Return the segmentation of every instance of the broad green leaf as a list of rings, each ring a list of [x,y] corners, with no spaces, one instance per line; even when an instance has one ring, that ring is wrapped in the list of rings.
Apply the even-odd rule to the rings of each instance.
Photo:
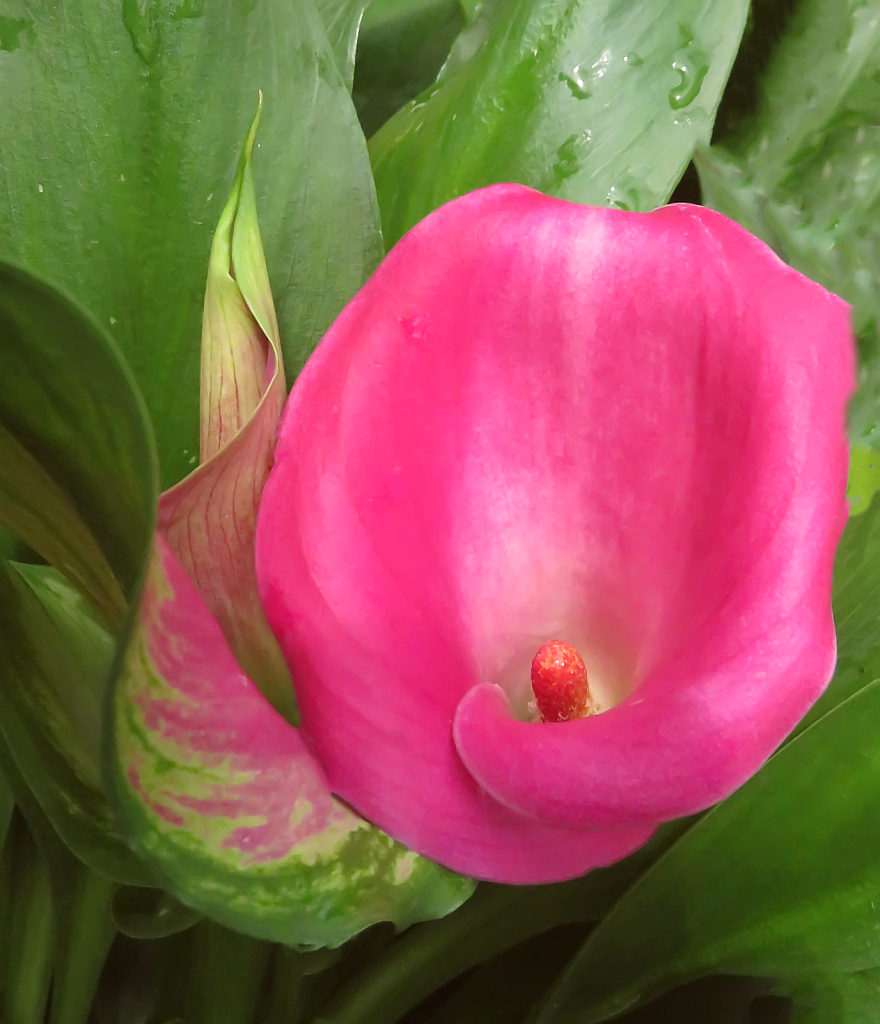
[[[189,964],[185,1005],[185,1018],[188,1024],[253,1024],[255,1006],[260,995],[272,948],[270,944],[229,930],[211,922],[201,922],[191,932],[191,955]]]
[[[688,827],[688,821],[678,821],[663,827],[647,845],[619,863],[567,882],[534,886],[513,886],[481,884],[473,897],[453,914],[426,927],[411,930],[350,980],[335,997],[327,1015],[336,1024],[393,1024],[440,987],[492,956],[500,955],[522,942],[561,926],[600,920],[618,898]]]
[[[2,772],[0,772],[0,850],[2,850],[15,806],[13,793],[11,787]]]
[[[50,988],[56,939],[56,920],[53,906],[49,866],[46,858],[25,828],[17,834],[11,872],[15,880],[9,913],[9,931],[16,938],[8,947],[0,1004],[4,1020],[14,1024],[43,1024]]]
[[[116,882],[78,862],[63,844],[31,792],[0,737],[0,763],[22,813],[16,816],[0,867],[4,873],[0,885],[9,878],[10,907],[0,907],[0,947],[7,928],[10,936],[4,968],[6,985],[3,1001],[6,1021],[44,1023],[44,1008],[51,984],[51,1005],[47,1024],[86,1024],[101,970],[115,930],[108,908]],[[11,921],[2,917],[11,911]],[[0,965],[4,951],[0,948]]]
[[[120,838],[103,794],[98,755],[101,743],[100,721],[114,643],[84,599],[88,597],[114,631],[123,628],[127,600],[136,593],[151,529],[155,500],[155,461],[143,406],[123,363],[103,331],[65,296],[20,270],[0,264],[0,321],[4,350],[4,372],[0,378],[0,428],[12,443],[0,447],[0,520],[22,531],[24,540],[71,578],[67,582],[55,570],[34,566],[0,566],[0,723],[16,765],[56,829],[80,857],[108,875],[142,883],[145,875]]]
[[[200,320],[210,239],[234,178],[237,147],[251,119],[260,88],[266,99],[258,156],[259,208],[289,375],[295,376],[318,338],[382,256],[375,197],[363,137],[313,0],[90,0],[86,3],[12,0],[3,7],[11,26],[0,54],[0,144],[4,169],[0,182],[0,253],[65,285],[117,340],[142,390],[156,431],[165,487],[183,477],[197,457]]]
[[[792,21],[771,54],[758,87],[758,102],[752,115],[732,124],[732,130],[699,153],[698,166],[705,203],[732,217],[770,244],[786,261],[853,304],[862,360],[860,371],[861,392],[852,405],[852,430],[857,439],[871,438],[880,421],[880,360],[878,338],[880,308],[880,128],[876,125],[880,97],[880,2],[875,0],[801,0]]]
[[[142,406],[125,367],[103,330],[61,293],[19,269],[0,263],[0,334],[3,340],[3,372],[0,378],[0,522],[69,577],[113,626],[118,626],[125,613],[125,601],[137,583],[152,516],[154,468]]]
[[[258,937],[287,943],[337,946],[375,921],[390,920],[399,927],[449,913],[472,893],[474,882],[452,874],[400,846],[332,797],[322,772],[297,731],[278,715],[241,671],[205,603],[164,542],[157,537],[141,605],[140,619],[115,696],[108,768],[119,816],[128,841],[155,870],[162,885],[182,901],[228,926]]]
[[[789,1024],[787,1016],[767,1011],[767,999],[762,997],[769,987],[768,980],[729,975],[712,975],[673,989],[652,1002],[618,1018],[618,1024]],[[776,999],[781,1008],[785,1007],[784,999]]]
[[[875,498],[863,515],[850,519],[844,532],[835,559],[832,599],[838,644],[838,659],[834,676],[826,691],[800,725],[798,731],[803,730],[845,699],[880,678],[880,632],[877,627],[880,616],[880,498]]]
[[[107,684],[115,649],[114,641],[83,599],[62,576],[50,567],[12,564],[0,568],[0,656],[4,665],[4,679],[0,689],[0,718],[3,734],[17,765],[50,821],[69,847],[80,859],[104,874],[123,881],[142,883],[149,879],[120,834],[104,790],[101,769],[102,728]]]
[[[482,0],[459,0],[459,5],[463,12],[468,23],[474,22],[479,14],[482,4]]]
[[[12,943],[9,926],[9,919],[14,885],[12,861],[16,827],[20,820],[20,816],[13,815],[7,825],[3,842],[0,846],[0,997],[1,999],[7,972],[6,966],[9,950]]]
[[[367,10],[362,23],[357,53],[353,97],[364,132],[369,138],[396,112],[434,81],[449,53],[450,48],[465,23],[460,5],[454,0],[376,0]]]
[[[424,1024],[459,1024],[463,1021],[477,1021],[481,1024],[521,1024],[524,1009],[532,1005],[555,979],[568,960],[582,943],[586,930],[585,926],[568,925],[520,944],[505,953],[484,959],[441,1005],[437,1011],[419,1014]]]
[[[864,444],[855,443],[851,446],[847,496],[850,506],[850,515],[854,516],[866,511],[875,492],[880,490],[880,452]]]
[[[48,1024],[88,1024],[100,977],[116,932],[111,909],[116,883],[104,876],[92,871],[83,864],[77,864],[71,887],[64,905],[55,909],[59,919],[58,938],[52,987],[51,1006]]]
[[[118,888],[114,895],[112,908],[116,927],[124,935],[138,939],[151,939],[164,938],[187,930],[202,919],[202,915],[181,904],[163,891],[142,887],[124,886]]]
[[[820,967],[804,975],[778,984],[774,991],[791,999],[792,1006],[789,1024],[875,1024],[880,1017],[880,969],[876,968],[853,973],[827,972]]]
[[[434,208],[467,191],[499,181],[516,181],[555,196],[580,202],[645,210],[666,202],[699,143],[708,141],[716,110],[742,33],[748,6],[746,0],[645,0],[624,4],[608,0],[487,0],[478,19],[459,36],[436,84],[391,119],[371,140],[370,146],[386,241],[389,245]]]
[[[851,972],[880,965],[880,740],[876,724],[880,716],[880,682],[874,682],[837,707],[775,755],[743,788],[705,816],[629,890],[598,928],[545,1001],[538,1023],[588,1024],[605,1020],[634,1004],[685,980],[716,971],[766,976],[790,975],[814,970],[817,963],[830,972]]]
[[[332,48],[340,74],[347,89],[351,92],[360,24],[369,0],[315,0],[316,6],[321,16],[328,40]]]

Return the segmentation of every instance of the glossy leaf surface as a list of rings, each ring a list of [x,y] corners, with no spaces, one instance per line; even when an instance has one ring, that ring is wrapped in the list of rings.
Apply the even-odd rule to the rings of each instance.
[[[15,805],[12,790],[6,778],[0,772],[0,850],[2,850],[8,831]]]
[[[683,833],[690,823],[682,819],[660,829],[644,847],[617,864],[567,882],[535,886],[508,886],[483,883],[468,902],[443,920],[403,935],[360,973],[355,975],[334,997],[328,1013],[334,1024],[393,1024],[433,992],[486,959],[505,953],[517,944],[537,937],[555,928],[600,920],[628,887]]]
[[[850,515],[854,516],[866,511],[875,492],[880,489],[880,454],[868,445],[856,443],[851,446],[847,497],[850,504]]]
[[[583,1024],[605,1020],[636,1002],[690,978],[713,971],[773,976],[809,971],[818,962],[828,971],[856,971],[880,964],[880,902],[875,898],[880,884],[880,866],[877,859],[877,822],[880,818],[880,751],[875,724],[880,713],[880,681],[841,704],[776,755],[757,776],[700,822],[630,890],[599,927],[546,1000],[537,1021]]]
[[[779,995],[788,996],[791,1000],[792,1006],[789,1024],[874,1024],[880,1017],[880,968],[850,973],[824,971],[820,969],[788,981],[779,982],[775,990]]]
[[[4,667],[0,688],[1,723],[16,764],[58,832],[84,861],[114,877],[142,882],[146,876],[120,839],[103,793],[99,763],[102,709],[114,643],[106,628],[122,629],[127,600],[137,590],[142,554],[150,536],[155,495],[154,458],[142,404],[125,367],[103,331],[61,293],[21,271],[0,266],[0,320],[3,330],[4,372],[0,378],[0,426],[12,443],[0,447],[0,473],[3,477],[0,516],[56,568],[3,566],[0,611],[0,657]],[[85,598],[105,617],[101,623]]]
[[[374,194],[363,138],[313,0],[240,0],[97,1],[80,5],[39,1],[15,7],[0,56],[0,94],[16,99],[0,108],[0,140],[5,174],[0,182],[0,253],[63,283],[117,340],[142,390],[156,430],[165,487],[185,476],[197,453],[199,328],[210,239],[235,174],[237,146],[251,120],[259,88],[266,94],[266,108],[258,157],[259,207],[289,373],[295,375],[320,335],[378,260],[381,251]]]
[[[880,609],[880,499],[874,499],[866,513],[850,519],[842,537],[835,559],[832,602],[838,643],[838,658],[834,676],[828,688],[800,725],[799,730],[803,730],[846,699],[880,677],[880,639],[877,632],[878,613]]]
[[[860,337],[862,389],[852,408],[852,429],[857,438],[872,438],[880,420],[880,359],[877,352],[880,315],[880,127],[876,126],[880,89],[877,70],[880,59],[880,4],[875,0],[807,0],[800,5],[769,59],[757,86],[757,109],[700,153],[697,162],[705,203],[733,217],[776,249],[791,264],[853,304],[856,330]]]
[[[316,0],[316,5],[323,22],[327,37],[332,47],[340,75],[348,90],[351,90],[354,71],[359,28],[369,0]]]
[[[0,265],[0,333],[3,339],[3,369],[0,392],[0,521],[69,578],[111,624],[118,625],[125,612],[125,603],[138,579],[143,547],[151,529],[154,466],[142,407],[128,372],[106,335],[77,305],[49,285],[10,265]]]
[[[368,138],[402,107],[433,82],[441,68],[455,39],[465,24],[461,5],[454,0],[376,0],[365,12],[358,44],[353,97],[363,129]]]
[[[104,790],[101,767],[103,705],[115,646],[114,641],[84,600],[59,573],[49,567],[26,565],[0,566],[0,652],[4,665],[4,680],[0,690],[0,719],[6,740],[21,772],[53,826],[79,858],[97,870],[117,880],[143,884],[150,877],[122,840]]]
[[[370,147],[388,246],[438,205],[471,190],[500,181],[520,182],[550,195],[592,204],[647,210],[666,202],[698,143],[708,139],[716,109],[739,42],[748,6],[743,0],[677,0],[661,6],[647,0],[623,5],[607,0],[572,3],[568,0],[489,0],[474,23],[459,36],[435,86],[411,102],[373,137]]]

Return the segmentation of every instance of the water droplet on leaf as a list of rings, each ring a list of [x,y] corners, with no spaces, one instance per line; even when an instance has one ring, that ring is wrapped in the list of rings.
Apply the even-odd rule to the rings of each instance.
[[[611,186],[606,196],[606,204],[611,207],[625,211],[636,211],[640,209],[640,204],[639,195],[635,187],[621,184]]]
[[[552,169],[554,183],[557,188],[568,178],[578,172],[591,144],[592,134],[590,130],[586,130],[578,134],[571,134],[556,151],[556,160]]]
[[[576,65],[570,73],[561,72],[558,77],[560,81],[565,82],[573,96],[577,99],[588,99],[591,95],[590,91],[586,88],[580,72],[580,66]]]
[[[669,91],[669,106],[674,110],[688,106],[698,95],[708,70],[708,64],[703,54],[695,52],[674,60],[671,68],[680,75],[679,84]]]

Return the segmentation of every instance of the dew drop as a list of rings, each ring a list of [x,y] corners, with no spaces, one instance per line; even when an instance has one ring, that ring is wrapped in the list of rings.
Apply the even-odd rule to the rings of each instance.
[[[672,69],[679,74],[680,80],[677,86],[670,90],[668,98],[670,107],[675,110],[688,106],[698,95],[708,70],[708,63],[702,54],[695,52],[673,61]]]
[[[638,197],[633,189],[627,189],[620,186],[611,186],[606,196],[606,204],[612,208],[629,212],[638,209]]]
[[[552,169],[554,183],[557,188],[568,178],[577,173],[591,145],[592,132],[588,129],[580,133],[570,135],[556,151],[556,160]]]
[[[603,51],[598,60],[591,65],[590,74],[592,79],[597,81],[604,77],[610,66],[612,61],[612,53],[609,48]]]
[[[631,51],[626,54],[623,59],[624,62],[627,66],[632,67],[643,65],[643,59],[636,53]]]
[[[592,95],[586,87],[580,72],[580,66],[576,65],[572,70],[571,73],[561,72],[558,77],[559,81],[565,82],[571,93],[575,98],[580,100],[589,98]]]

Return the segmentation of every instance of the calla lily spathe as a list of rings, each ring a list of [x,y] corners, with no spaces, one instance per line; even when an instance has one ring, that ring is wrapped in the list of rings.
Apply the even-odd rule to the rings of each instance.
[[[332,796],[321,769],[293,724],[297,710],[288,669],[262,612],[252,560],[257,506],[272,460],[276,425],[284,402],[284,379],[276,319],[259,232],[251,161],[259,113],[246,139],[232,193],[220,219],[211,252],[202,335],[201,465],[159,499],[157,525],[137,620],[114,701],[112,752],[117,817],[126,837],[166,888],[187,904],[225,924],[261,938],[297,944],[338,946],[376,921],[392,921],[398,928],[447,914],[470,896],[475,885],[402,847]]]
[[[833,555],[847,515],[845,405],[854,385],[853,352],[847,304],[785,265],[762,243],[716,212],[683,204],[644,214],[579,206],[501,184],[460,198],[432,214],[401,241],[323,339],[289,398],[257,525],[257,571],[264,608],[294,676],[304,732],[336,794],[408,847],[468,875],[512,883],[556,881],[618,859],[645,841],[658,823],[703,809],[727,795],[755,772],[821,693],[833,671],[836,650],[830,598]],[[529,664],[543,642],[559,639],[574,646],[584,659],[600,714],[568,723],[530,721]]]

